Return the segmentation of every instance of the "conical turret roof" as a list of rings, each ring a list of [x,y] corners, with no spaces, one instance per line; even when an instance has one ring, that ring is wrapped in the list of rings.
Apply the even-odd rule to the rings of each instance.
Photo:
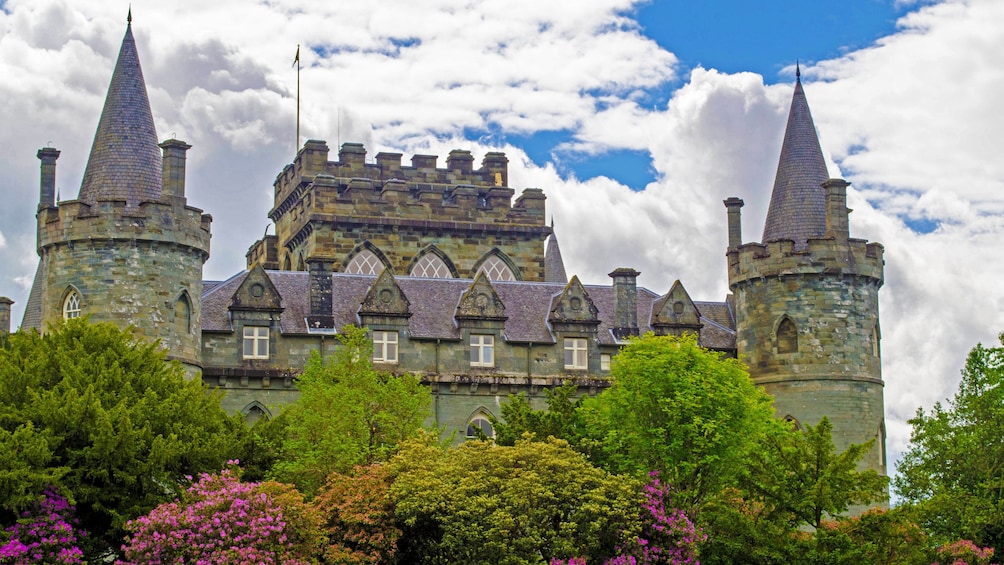
[[[131,14],[122,43],[79,192],[79,200],[90,203],[100,200],[127,200],[130,205],[160,199],[162,184],[162,160],[148,96],[131,27]]]
[[[553,230],[553,219],[552,222],[552,231],[546,242],[545,258],[544,262],[545,272],[545,282],[554,283],[566,284],[568,280],[556,236]]]
[[[763,235],[763,242],[785,239],[792,239],[797,246],[804,246],[807,239],[824,236],[826,229],[826,192],[821,186],[829,177],[812,118],[800,80],[800,72],[797,78]]]

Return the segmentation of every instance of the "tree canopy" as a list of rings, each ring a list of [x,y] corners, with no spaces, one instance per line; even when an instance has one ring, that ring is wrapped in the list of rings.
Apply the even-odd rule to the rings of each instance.
[[[180,364],[167,362],[158,344],[139,342],[128,332],[107,324],[92,325],[84,320],[72,320],[42,336],[32,331],[12,334],[0,349],[0,491],[6,493],[0,502],[9,524],[15,513],[41,500],[44,490],[52,484],[76,506],[81,527],[92,534],[81,543],[88,557],[109,547],[117,547],[126,522],[175,497],[186,475],[221,468],[244,431],[243,422],[227,415],[220,406],[218,396],[208,393],[200,382],[186,380]]]
[[[909,447],[898,466],[898,475],[894,482],[895,490],[902,499],[917,506],[924,526],[941,542],[965,539],[994,547],[998,556],[1004,552],[1004,347],[988,347],[978,344],[969,354],[963,371],[958,391],[945,406],[938,402],[929,412],[919,409],[915,417],[909,421],[913,428]],[[998,337],[1004,345],[1004,334]]]

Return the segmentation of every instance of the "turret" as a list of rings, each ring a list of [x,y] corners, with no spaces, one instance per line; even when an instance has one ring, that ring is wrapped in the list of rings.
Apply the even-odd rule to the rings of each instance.
[[[885,438],[883,387],[879,349],[878,292],[883,283],[883,246],[848,237],[847,181],[826,178],[825,165],[800,79],[796,83],[762,243],[741,243],[740,215],[741,199],[726,199],[729,226],[728,261],[729,284],[735,300],[737,349],[755,382],[773,396],[777,415],[800,425],[814,425],[825,415],[833,422],[836,448],[874,440],[876,445],[861,465],[885,474],[884,446]]]

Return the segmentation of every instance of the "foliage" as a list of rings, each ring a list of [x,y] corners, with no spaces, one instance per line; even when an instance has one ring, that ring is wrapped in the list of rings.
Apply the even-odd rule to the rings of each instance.
[[[511,446],[500,446],[490,442],[470,441],[452,450],[443,449],[429,435],[406,443],[390,464],[394,482],[390,489],[402,535],[397,546],[400,563],[537,564],[579,555],[596,561],[613,555],[617,546],[638,534],[638,485],[633,479],[612,475],[595,467],[561,440],[530,441],[528,437]]]
[[[699,544],[706,540],[706,535],[699,531],[683,511],[673,506],[671,488],[659,480],[658,473],[652,472],[650,481],[643,489],[644,501],[642,505],[642,533],[625,548],[621,548],[622,553],[613,559],[607,561],[605,565],[654,565],[663,563],[677,565],[696,563]]]
[[[357,466],[387,460],[394,452],[400,442],[417,433],[429,412],[431,393],[416,376],[408,374],[398,376],[376,371],[371,367],[372,347],[365,329],[346,326],[338,336],[343,346],[337,350],[331,365],[325,365],[315,352],[297,383],[302,396],[284,413],[285,435],[279,459],[273,468],[273,477],[296,484],[303,493],[313,496],[329,474],[336,472],[347,473]]]
[[[690,515],[694,515],[701,504],[735,482],[746,463],[750,446],[757,444],[773,411],[769,397],[754,386],[742,364],[700,347],[694,336],[674,337],[648,334],[630,341],[614,359],[612,365],[613,384],[609,389],[583,403],[584,419],[590,430],[588,435],[602,441],[602,458],[598,461],[611,471],[639,474],[654,470],[675,489],[677,504]]]
[[[873,470],[857,471],[857,465],[873,446],[873,440],[862,444],[853,444],[838,454],[832,439],[832,425],[825,415],[815,426],[807,425],[804,432],[793,429],[788,425],[787,429],[775,428],[765,435],[763,448],[753,451],[748,481],[749,489],[774,509],[775,515],[790,514],[796,521],[796,525],[809,525],[818,529],[826,516],[834,517],[846,512],[852,504],[866,504],[885,499],[888,480]]]
[[[353,565],[388,563],[393,561],[401,531],[395,524],[394,506],[390,498],[390,477],[385,464],[372,464],[364,467],[357,467],[352,475],[333,474],[313,501],[313,505],[318,509],[324,520],[324,529],[329,541],[324,553],[326,563]]]
[[[969,353],[957,394],[945,406],[938,402],[928,414],[921,408],[910,422],[913,427],[910,446],[898,466],[898,475],[894,483],[896,491],[904,501],[916,505],[922,524],[940,544],[964,538],[995,549],[998,555],[1004,552],[1004,423],[1004,347],[987,348],[979,344]],[[999,338],[1004,342],[1004,333]]]
[[[573,382],[569,382],[559,387],[544,389],[548,406],[547,410],[534,410],[525,394],[513,395],[501,406],[502,419],[490,417],[495,433],[495,441],[500,445],[513,445],[527,433],[532,434],[535,439],[542,441],[550,437],[567,440],[574,448],[580,439],[581,425],[578,411],[583,402],[582,398],[575,400],[578,386]]]
[[[72,320],[42,336],[34,332],[15,332],[0,351],[0,485],[5,493],[0,505],[8,513],[7,522],[40,498],[45,486],[53,484],[76,505],[81,527],[92,534],[81,542],[88,559],[118,545],[125,522],[176,496],[179,482],[188,474],[221,468],[245,427],[240,420],[229,417],[220,407],[218,396],[208,393],[200,382],[186,380],[179,364],[165,362],[163,351],[156,344],[137,342],[129,333],[107,324],[91,325],[84,320]]]
[[[300,565],[317,562],[312,558],[323,543],[318,516],[303,500],[302,496],[289,486],[272,483],[242,483],[235,468],[228,468],[217,474],[202,474],[179,500],[160,505],[147,515],[130,522],[127,527],[131,533],[123,550],[126,559],[118,562],[123,565],[146,563],[209,563],[221,565],[252,563]]]
[[[50,563],[64,565],[84,564],[82,551],[77,545],[77,534],[76,521],[73,517],[74,509],[67,500],[52,489],[47,489],[44,495],[44,499],[30,510],[23,513],[20,521],[6,531],[11,534],[10,540],[0,547],[0,564],[9,565],[27,565],[31,563]]]
[[[994,554],[994,548],[983,548],[979,547],[971,541],[967,540],[958,540],[958,541],[946,544],[937,549],[937,561],[934,565],[988,565]]]

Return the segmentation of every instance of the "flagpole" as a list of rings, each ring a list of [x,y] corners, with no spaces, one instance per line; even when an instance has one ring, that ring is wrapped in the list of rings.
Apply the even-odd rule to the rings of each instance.
[[[294,62],[297,68],[297,103],[296,126],[296,137],[294,151],[294,156],[299,149],[300,127],[300,45],[298,44]]]

